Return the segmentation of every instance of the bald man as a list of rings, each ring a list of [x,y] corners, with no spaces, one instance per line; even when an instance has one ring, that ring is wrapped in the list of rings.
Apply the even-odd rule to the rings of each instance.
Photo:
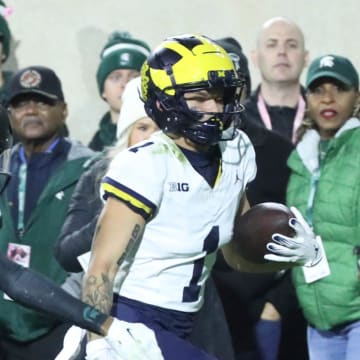
[[[286,187],[288,178],[286,160],[296,140],[296,131],[304,115],[305,108],[304,91],[300,82],[300,76],[308,61],[308,53],[305,47],[304,36],[298,25],[292,21],[283,17],[276,17],[268,20],[262,25],[258,33],[255,50],[251,52],[251,59],[253,63],[259,70],[261,77],[261,82],[256,89],[244,103],[246,111],[243,120],[243,127],[258,125],[277,133],[271,137],[267,135],[266,148],[261,139],[260,131],[254,132],[250,138],[255,145],[259,173],[255,182],[249,186],[252,204],[264,201],[285,201]],[[305,322],[301,313],[298,308],[295,292],[291,282],[291,275],[288,271],[285,275],[266,280],[265,275],[256,276],[247,274],[243,275],[242,284],[238,279],[237,287],[242,289],[242,293],[255,295],[249,309],[253,309],[253,315],[255,339],[259,354],[248,353],[248,359],[253,360],[297,359],[306,360],[305,327]],[[275,194],[274,189],[285,197],[268,198],[270,194]],[[276,159],[276,164],[271,163],[272,159]],[[293,354],[294,348],[298,350]]]
[[[253,64],[259,69],[261,77],[261,83],[245,104],[249,120],[257,122],[263,126],[278,133],[294,142],[296,141],[296,131],[303,117],[305,109],[305,103],[302,88],[300,82],[301,73],[308,62],[308,52],[305,47],[304,35],[298,25],[291,20],[281,17],[278,17],[267,20],[262,26],[257,37],[256,48],[252,51],[251,56]]]

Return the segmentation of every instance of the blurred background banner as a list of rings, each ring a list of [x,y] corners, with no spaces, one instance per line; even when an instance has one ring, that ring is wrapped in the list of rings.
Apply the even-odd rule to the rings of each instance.
[[[115,30],[128,31],[135,37],[143,39],[151,46],[155,46],[166,37],[182,33],[200,33],[215,38],[230,36],[235,37],[241,44],[248,57],[255,46],[257,33],[262,23],[273,16],[284,16],[296,22],[304,32],[306,44],[311,59],[325,53],[341,54],[352,59],[356,68],[360,68],[360,54],[357,44],[360,28],[358,17],[360,5],[358,0],[319,0],[315,1],[261,0],[204,0],[180,1],[158,0],[154,1],[138,0],[125,1],[113,0],[105,0],[101,2],[91,2],[87,0],[7,0],[6,5],[12,7],[13,11],[8,20],[13,36],[12,50],[5,67],[10,70],[31,65],[43,65],[53,68],[62,80],[69,108],[68,126],[72,137],[88,143],[97,126],[100,117],[106,109],[106,105],[98,95],[96,80],[96,71],[99,61],[99,54],[109,34]],[[259,74],[250,62],[253,88],[260,82]]]

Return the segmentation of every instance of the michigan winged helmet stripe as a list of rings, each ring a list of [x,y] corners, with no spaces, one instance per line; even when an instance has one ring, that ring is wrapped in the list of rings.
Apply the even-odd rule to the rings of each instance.
[[[225,71],[234,72],[234,67],[233,62],[223,48],[209,41],[204,37],[193,37],[183,41],[181,37],[168,40],[164,42],[162,47],[156,52],[154,57],[150,57],[148,61],[150,69],[150,75],[157,87],[169,95],[174,95],[176,87],[185,85],[188,87],[197,86],[201,84],[208,85],[209,77],[209,72],[220,78],[225,78]],[[163,60],[159,62],[159,57],[166,60],[165,65]]]

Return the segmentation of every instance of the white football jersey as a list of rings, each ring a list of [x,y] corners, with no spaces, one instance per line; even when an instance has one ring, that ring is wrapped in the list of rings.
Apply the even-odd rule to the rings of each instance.
[[[148,140],[117,155],[111,163],[102,185],[103,191],[126,202],[138,212],[142,213],[147,222],[141,243],[129,272],[120,288],[115,284],[116,291],[123,296],[165,308],[188,312],[199,311],[203,301],[204,284],[215,261],[217,249],[231,240],[235,215],[247,183],[255,177],[256,169],[254,149],[247,136],[239,130],[234,140],[219,143],[222,155],[221,168],[214,187],[210,186],[206,180],[194,169],[177,145],[167,136],[161,132],[155,134]]]

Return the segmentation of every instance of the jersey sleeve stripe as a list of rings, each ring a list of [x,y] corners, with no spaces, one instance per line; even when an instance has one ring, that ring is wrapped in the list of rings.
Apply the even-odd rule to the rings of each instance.
[[[104,191],[104,200],[110,195],[129,204],[131,208],[142,215],[146,220],[150,218],[154,213],[156,209],[156,205],[147,199],[123,185],[108,177],[105,177],[102,183],[102,187]]]

